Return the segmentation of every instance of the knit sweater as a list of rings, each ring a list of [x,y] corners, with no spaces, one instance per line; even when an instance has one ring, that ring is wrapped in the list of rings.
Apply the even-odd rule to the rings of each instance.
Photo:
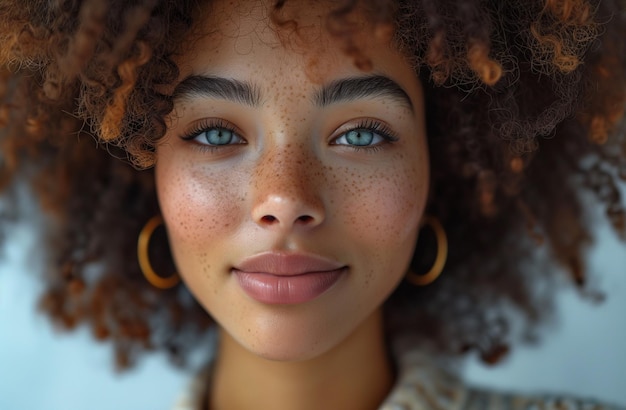
[[[458,378],[437,365],[426,355],[418,351],[410,351],[401,356],[399,362],[399,378],[390,393],[378,410],[626,410],[626,408],[613,406],[588,399],[581,399],[568,396],[548,395],[522,395],[475,388],[466,385]],[[209,375],[205,372],[195,378],[189,388],[175,405],[173,410],[201,410],[200,401]]]

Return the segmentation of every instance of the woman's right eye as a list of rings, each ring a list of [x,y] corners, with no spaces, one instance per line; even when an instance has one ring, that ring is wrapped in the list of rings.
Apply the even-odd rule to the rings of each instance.
[[[240,137],[232,130],[226,128],[220,127],[215,127],[217,128],[212,128],[199,132],[193,140],[200,143],[213,146],[229,145],[234,144],[241,144],[245,141]]]
[[[235,129],[222,121],[216,122],[211,121],[200,123],[191,131],[182,137],[185,140],[192,141],[203,146],[215,148],[232,145],[242,144],[246,144],[246,142]]]

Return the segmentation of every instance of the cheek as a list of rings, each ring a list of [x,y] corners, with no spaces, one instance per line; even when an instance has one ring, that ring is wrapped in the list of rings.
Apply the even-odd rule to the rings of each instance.
[[[414,160],[410,162],[405,159],[403,154],[399,154],[390,167],[380,169],[376,172],[365,175],[346,173],[351,176],[342,184],[343,188],[340,194],[344,199],[339,211],[345,215],[344,220],[350,225],[349,229],[359,237],[365,239],[372,240],[383,245],[393,245],[407,240],[413,236],[423,212],[428,189],[427,165]]]
[[[388,167],[383,168],[363,178],[358,178],[344,184],[344,200],[338,212],[344,213],[346,238],[358,259],[354,260],[354,264],[362,274],[360,285],[367,299],[382,303],[394,289],[405,274],[414,251],[420,220],[422,216],[428,191],[428,167],[427,160],[416,160],[416,156],[409,158],[404,154],[398,154]]]
[[[160,206],[168,231],[171,249],[180,269],[184,272],[188,260],[199,257],[207,258],[209,252],[217,251],[219,247],[218,239],[235,228],[240,214],[238,206],[242,201],[238,197],[239,187],[231,180],[224,179],[224,173],[219,173],[184,165],[177,167],[170,166],[166,161],[162,161],[156,169],[157,192]]]

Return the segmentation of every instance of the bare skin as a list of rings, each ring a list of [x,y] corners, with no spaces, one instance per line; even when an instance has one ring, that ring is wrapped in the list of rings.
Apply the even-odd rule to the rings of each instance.
[[[213,376],[215,381],[207,401],[212,409],[298,409],[302,410],[335,409],[358,410],[375,409],[385,398],[392,387],[394,376],[382,335],[382,315],[377,311],[339,345],[313,360],[294,362],[271,361],[250,353],[225,332],[221,335],[218,359],[216,363]]]
[[[411,67],[384,37],[377,36],[364,18],[359,19],[364,32],[358,36],[372,63],[372,69],[364,73],[343,51],[340,43],[325,32],[323,22],[329,6],[319,3],[304,8],[291,3],[303,28],[302,37],[316,40],[302,49],[297,41],[286,43],[269,21],[267,4],[217,1],[199,29],[203,35],[191,42],[190,50],[180,58],[181,77],[167,134],[157,149],[156,181],[159,200],[176,265],[188,288],[219,325],[220,342],[209,390],[210,409],[376,409],[393,385],[392,366],[384,340],[381,306],[402,279],[412,255],[428,191],[428,158],[425,139],[422,89]],[[269,253],[280,256],[314,255],[341,267],[335,282],[324,292],[297,303],[267,302],[245,292],[237,278],[242,264],[249,258]],[[349,95],[333,94],[333,83],[352,90]],[[226,84],[224,93],[213,92],[219,84]]]

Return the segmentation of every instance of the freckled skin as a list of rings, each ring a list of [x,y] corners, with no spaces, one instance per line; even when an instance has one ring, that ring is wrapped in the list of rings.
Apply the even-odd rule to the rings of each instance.
[[[303,22],[317,27],[319,46],[307,51],[284,47],[255,10],[242,16],[226,8],[224,18],[204,22],[216,31],[196,41],[188,54],[180,57],[181,79],[191,74],[216,75],[256,84],[262,96],[259,108],[207,97],[195,97],[176,103],[167,134],[157,149],[156,183],[158,195],[176,265],[186,285],[224,330],[248,350],[264,358],[292,361],[314,358],[335,347],[378,309],[403,277],[411,257],[428,190],[428,166],[421,89],[416,76],[401,55],[368,32],[362,33],[375,73],[385,75],[400,84],[415,105],[413,112],[396,101],[385,97],[363,99],[320,108],[311,101],[320,86],[342,78],[365,75],[341,51],[340,46],[320,29],[319,17],[302,15]],[[244,258],[270,250],[315,253],[349,266],[349,270],[331,289],[314,300],[298,305],[266,305],[248,298],[230,272]],[[247,143],[204,152],[193,142],[180,139],[198,120],[217,117],[235,125]],[[350,146],[332,144],[342,130],[364,118],[374,118],[391,126],[399,141],[382,144],[379,149],[354,151]]]

